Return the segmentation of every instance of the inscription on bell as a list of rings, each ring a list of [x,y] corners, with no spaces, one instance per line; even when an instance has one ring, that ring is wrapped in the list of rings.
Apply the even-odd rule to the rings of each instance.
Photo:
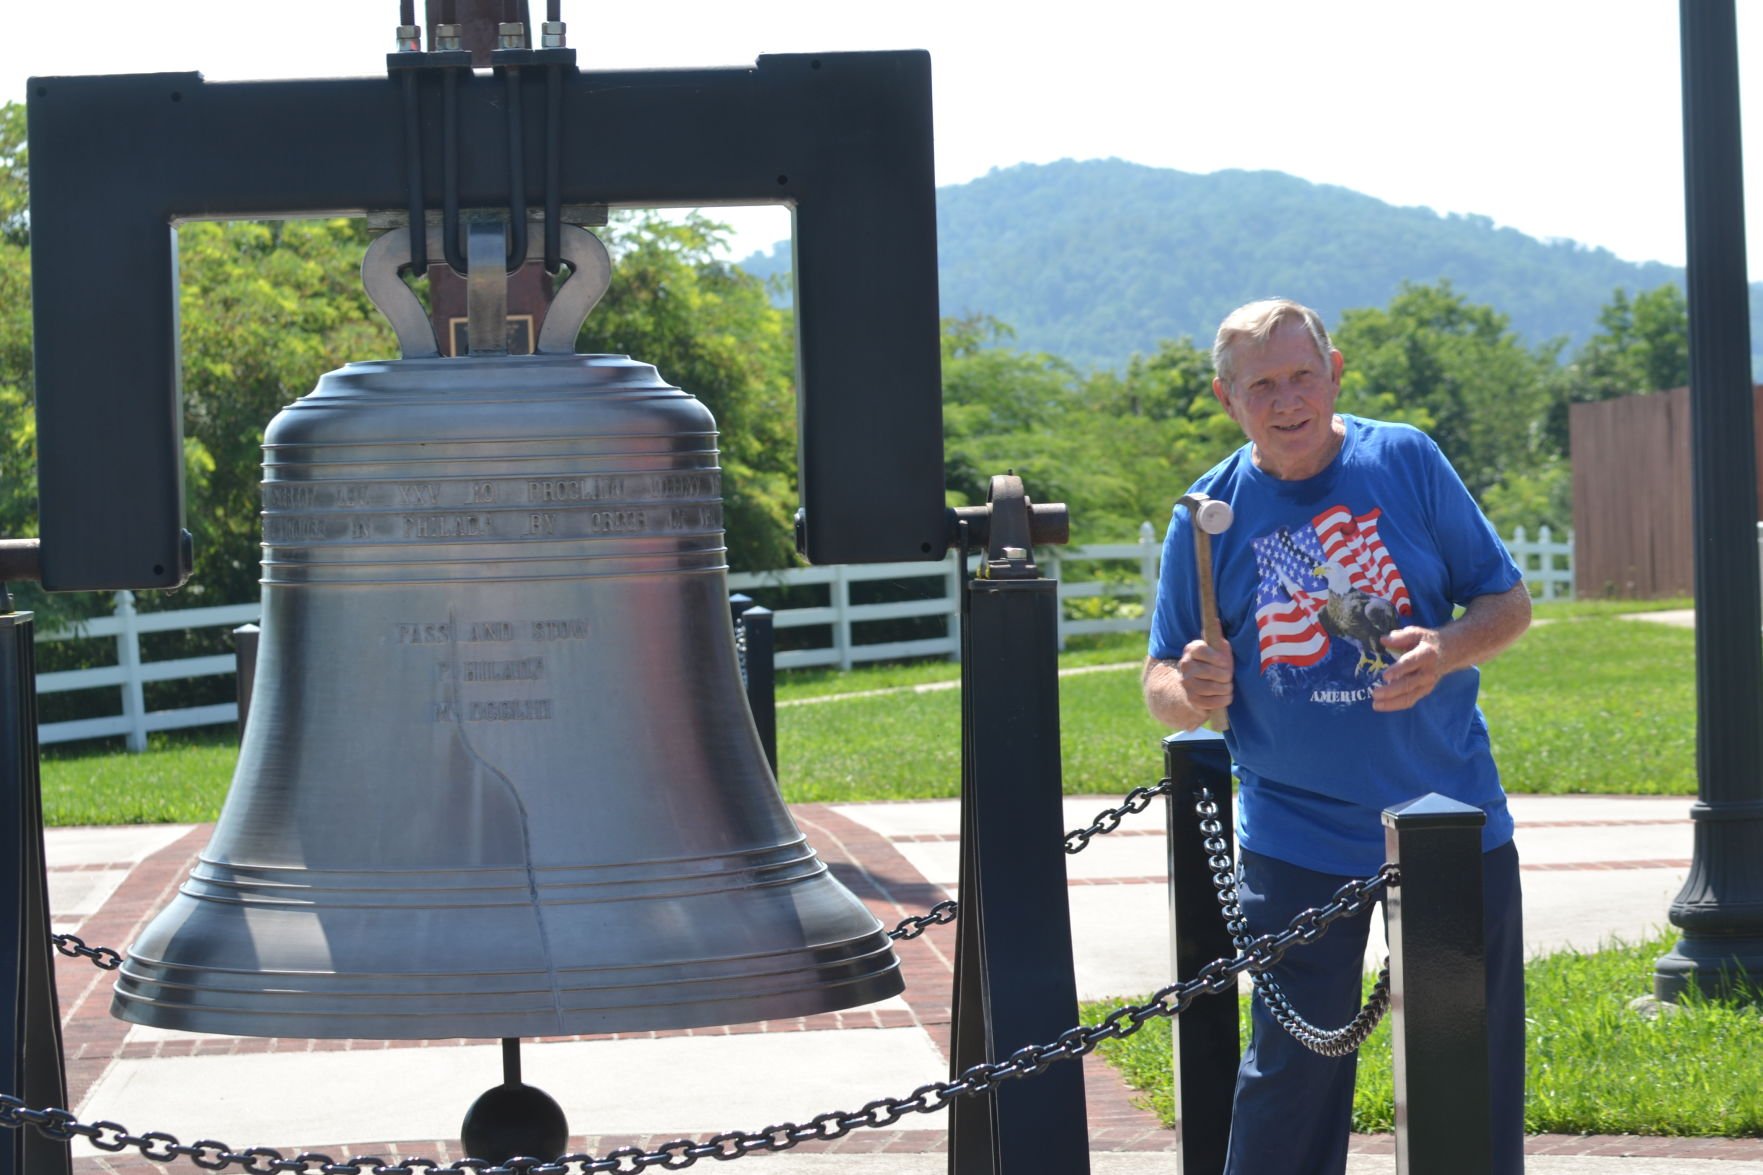
[[[532,622],[530,637],[536,641],[551,641],[584,640],[589,637],[589,625],[586,620],[576,619],[544,620]]]
[[[397,639],[400,644],[425,645],[430,644],[446,644],[450,639],[451,627],[448,623],[402,623],[397,626]]]
[[[533,480],[526,481],[526,500],[530,503],[590,503],[604,501],[710,497],[719,493],[718,476],[713,473],[691,472],[642,476],[611,475]]]
[[[460,668],[460,679],[465,682],[534,681],[544,677],[545,663],[543,657],[529,657],[511,660],[493,661],[466,661]]]
[[[457,680],[466,683],[488,683],[543,680],[547,672],[544,657],[534,656],[507,660],[469,660],[457,664],[449,659],[437,663],[437,678],[443,681]]]
[[[547,721],[553,719],[553,701],[547,699],[519,699],[460,703],[448,701],[434,703],[433,716],[435,721],[448,722],[463,720],[469,722]]]
[[[454,640],[455,634],[460,643],[507,643],[522,639],[545,641],[583,640],[588,638],[590,631],[589,621],[583,619],[545,619],[532,621],[485,620],[469,621],[456,624],[448,622],[401,622],[396,625],[395,638],[398,644],[413,645],[445,644]]]
[[[264,533],[266,541],[281,542],[313,539],[320,540],[327,536],[323,518],[269,514],[264,517]]]
[[[590,532],[598,534],[639,533],[647,529],[647,514],[641,510],[610,510],[593,512],[589,517]]]
[[[671,508],[670,512],[669,527],[674,530],[688,530],[719,527],[721,523],[720,506],[688,506]]]
[[[713,496],[720,492],[716,475],[696,474],[669,474],[652,478],[654,487],[652,496],[670,498]]]
[[[532,502],[573,502],[596,501],[611,497],[624,496],[624,479],[620,477],[590,477],[580,478],[528,481],[527,486],[527,501]]]
[[[306,484],[284,484],[264,484],[264,501],[267,506],[278,509],[298,509],[311,507],[317,504],[317,495],[314,487]]]
[[[424,515],[406,515],[403,519],[404,537],[422,539],[452,539],[481,537],[489,533],[485,516],[473,514],[428,514]]]

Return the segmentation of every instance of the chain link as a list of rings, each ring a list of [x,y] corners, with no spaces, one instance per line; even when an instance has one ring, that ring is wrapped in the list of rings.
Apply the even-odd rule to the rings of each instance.
[[[958,904],[955,900],[949,899],[938,903],[923,915],[911,916],[904,919],[888,934],[890,939],[902,941],[916,938],[925,932],[931,926],[951,923],[957,918]]]
[[[1154,785],[1137,787],[1128,792],[1119,806],[1105,809],[1086,828],[1071,830],[1064,838],[1064,851],[1069,855],[1084,851],[1094,837],[1114,832],[1119,828],[1125,816],[1144,812],[1156,798],[1169,794],[1173,789],[1173,781],[1166,778]],[[905,940],[917,937],[930,926],[952,922],[958,917],[958,904],[954,899],[939,903],[924,915],[905,918],[889,935],[890,939]]]
[[[65,956],[76,958],[87,958],[100,969],[109,971],[118,969],[124,960],[120,953],[108,947],[90,947],[76,934],[51,934],[50,941],[55,950]]]
[[[1163,987],[1144,1003],[1119,1006],[1094,1026],[1074,1026],[1047,1044],[1025,1046],[1004,1059],[972,1066],[952,1080],[924,1084],[902,1098],[878,1098],[854,1112],[825,1112],[801,1124],[786,1122],[750,1132],[725,1132],[702,1142],[677,1138],[648,1151],[636,1146],[621,1147],[599,1158],[578,1152],[552,1160],[518,1157],[497,1165],[466,1158],[447,1166],[424,1158],[407,1158],[395,1164],[372,1155],[341,1162],[311,1151],[287,1159],[277,1150],[259,1146],[236,1152],[215,1139],[187,1145],[164,1131],[135,1136],[115,1122],[83,1123],[65,1109],[32,1109],[19,1099],[0,1093],[0,1128],[32,1127],[52,1139],[88,1138],[96,1148],[113,1153],[133,1148],[151,1160],[165,1163],[184,1156],[204,1170],[224,1171],[235,1166],[250,1175],[437,1175],[441,1172],[473,1172],[477,1175],[631,1175],[654,1168],[679,1171],[704,1159],[728,1160],[759,1152],[781,1152],[805,1142],[836,1139],[853,1130],[889,1125],[909,1114],[938,1112],[959,1098],[989,1092],[1004,1081],[1036,1075],[1059,1061],[1087,1056],[1107,1040],[1129,1037],[1155,1017],[1175,1017],[1202,996],[1234,991],[1241,973],[1262,971],[1278,962],[1290,948],[1315,941],[1334,922],[1367,909],[1396,877],[1395,866],[1386,864],[1376,875],[1344,884],[1325,906],[1306,911],[1283,931],[1251,940],[1235,957],[1214,959],[1191,979]]]
[[[749,676],[747,628],[744,614],[736,617],[733,624],[740,680],[744,690],[750,687]]]
[[[1252,983],[1274,1020],[1305,1048],[1331,1059],[1346,1056],[1357,1050],[1378,1026],[1390,1004],[1390,969],[1387,955],[1371,992],[1353,1019],[1337,1029],[1324,1029],[1311,1024],[1298,1013],[1272,976],[1259,969],[1252,971]],[[1201,788],[1195,805],[1203,846],[1226,926],[1239,953],[1252,945],[1248,924],[1241,910],[1234,869],[1219,817],[1220,809],[1209,788]],[[1322,934],[1311,909],[1298,914],[1287,933],[1297,932],[1302,942],[1312,942]],[[1383,872],[1393,880],[1393,866],[1386,865]]]
[[[1118,807],[1103,809],[1087,828],[1072,830],[1065,835],[1064,846],[1066,854],[1075,854],[1084,850],[1094,837],[1114,832],[1121,824],[1125,816],[1143,812],[1156,798],[1170,793],[1174,787],[1172,779],[1165,778],[1155,785],[1137,787],[1131,790]]]

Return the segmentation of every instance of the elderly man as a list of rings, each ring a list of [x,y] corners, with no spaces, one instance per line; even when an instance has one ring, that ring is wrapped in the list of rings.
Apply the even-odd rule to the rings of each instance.
[[[1190,731],[1222,711],[1238,781],[1238,889],[1251,934],[1280,930],[1302,909],[1322,904],[1347,880],[1373,875],[1384,861],[1382,809],[1431,791],[1484,809],[1483,870],[1495,1173],[1523,1171],[1523,960],[1518,863],[1509,815],[1477,698],[1480,664],[1511,644],[1530,623],[1529,593],[1504,546],[1434,442],[1413,427],[1336,414],[1343,362],[1315,311],[1284,299],[1251,303],[1225,318],[1213,348],[1215,395],[1248,441],[1192,487],[1232,506],[1235,522],[1213,545],[1223,642],[1207,644],[1196,597],[1192,519],[1178,506],[1168,531],[1142,690],[1150,713],[1169,726]],[[1239,1070],[1227,1171],[1233,1175],[1336,1175],[1345,1165],[1356,1058],[1320,1057],[1290,1037],[1257,998],[1251,1040]],[[1291,951],[1271,975],[1304,1019],[1330,1028],[1350,1020],[1358,1003],[1369,915],[1339,922],[1316,944]]]

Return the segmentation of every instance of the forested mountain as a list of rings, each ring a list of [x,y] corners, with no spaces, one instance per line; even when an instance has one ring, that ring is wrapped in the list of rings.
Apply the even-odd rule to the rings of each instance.
[[[1200,175],[1112,160],[1015,166],[937,191],[942,311],[946,316],[989,315],[1015,328],[1014,345],[1059,356],[1082,367],[1119,369],[1133,353],[1150,353],[1160,340],[1187,336],[1206,346],[1221,316],[1246,301],[1275,294],[1314,305],[1333,326],[1346,308],[1386,305],[1405,280],[1423,284],[1445,279],[1472,302],[1490,305],[1508,316],[1518,334],[1533,344],[1560,337],[1578,346],[1594,331],[1599,309],[1619,286],[1635,292],[1683,279],[1680,267],[1623,261],[1607,251],[1565,241],[1543,242],[1479,216],[1439,215],[1427,208],[1397,207],[1341,187],[1319,185],[1278,172],[1229,171]],[[788,245],[746,260],[748,270],[766,276],[788,267]],[[1754,353],[1763,356],[1763,285],[1752,286]]]

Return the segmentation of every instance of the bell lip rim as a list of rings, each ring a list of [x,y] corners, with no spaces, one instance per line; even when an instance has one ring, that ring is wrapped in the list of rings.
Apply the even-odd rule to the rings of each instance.
[[[813,1002],[812,1006],[769,1010],[746,1009],[739,1019],[692,1016],[611,1023],[595,1023],[595,1009],[578,1009],[559,1020],[554,1013],[502,1013],[501,1025],[468,1026],[473,1030],[462,1034],[456,1021],[449,1028],[441,1014],[412,1012],[403,1025],[382,1025],[376,1033],[329,1032],[321,1022],[288,1026],[286,1031],[254,1032],[200,1029],[168,1022],[172,1017],[147,1019],[125,1014],[129,1011],[171,1010],[170,1006],[135,995],[114,992],[109,1013],[114,1019],[151,1028],[257,1039],[355,1040],[394,1040],[497,1039],[516,1035],[528,1039],[681,1030],[775,1021],[864,1008],[904,995],[906,988],[903,966],[896,954],[891,965],[844,981],[801,987],[765,996],[733,996],[725,1000],[702,1000],[673,1004],[626,1005],[630,1008],[708,1009],[717,1004],[739,1002],[757,1003],[815,992],[824,993],[866,988],[861,998]],[[314,1020],[350,1020],[356,1017],[309,1013]],[[533,1016],[550,1016],[551,1022],[543,1027],[530,1022]],[[236,1012],[228,1015],[246,1021],[259,1014]],[[425,1019],[433,1021],[426,1030],[416,1022]],[[523,1017],[529,1018],[525,1024],[508,1023]],[[305,1016],[281,1012],[276,1017]],[[515,1027],[534,1030],[515,1032]]]

